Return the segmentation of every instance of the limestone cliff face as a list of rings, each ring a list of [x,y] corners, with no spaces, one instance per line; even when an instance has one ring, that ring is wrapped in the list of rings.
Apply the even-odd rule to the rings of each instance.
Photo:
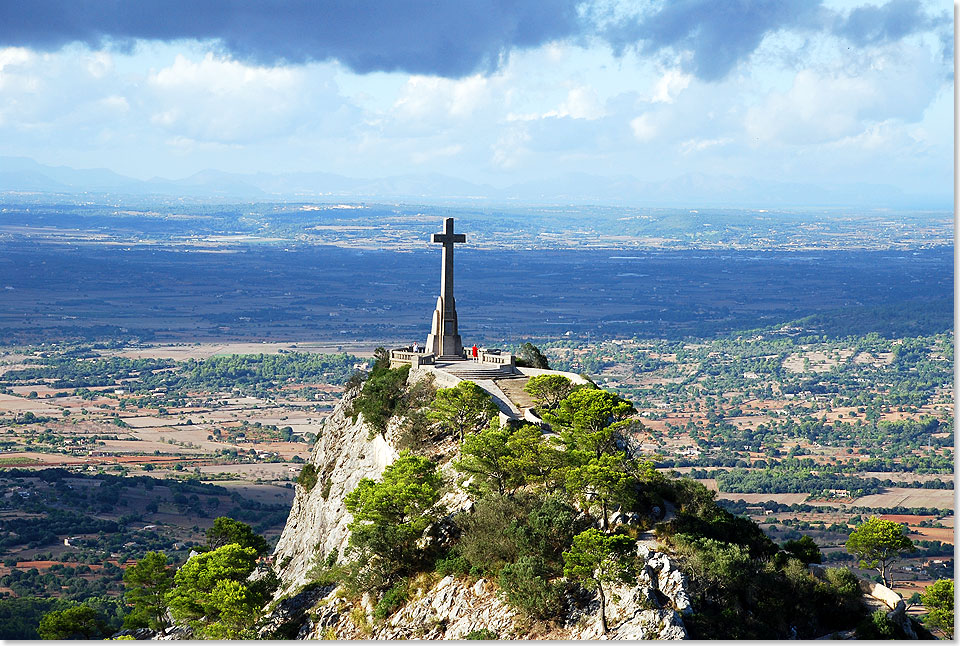
[[[347,527],[353,517],[345,510],[344,497],[364,478],[378,479],[399,453],[379,434],[369,439],[369,429],[360,415],[354,423],[348,413],[354,393],[348,393],[338,404],[332,414],[326,419],[311,456],[311,461],[317,470],[318,482],[309,492],[296,484],[296,494],[290,514],[274,553],[274,563],[282,582],[279,595],[305,583],[307,574],[315,562],[315,558],[325,558],[333,549],[343,553],[349,534]]]
[[[326,421],[310,459],[318,472],[318,482],[309,493],[297,484],[296,496],[286,525],[274,553],[274,565],[282,583],[260,630],[261,637],[362,639],[367,638],[390,639],[408,638],[463,639],[468,633],[485,628],[503,638],[600,639],[598,596],[583,590],[566,598],[566,615],[548,626],[525,621],[500,598],[496,582],[479,579],[426,576],[408,602],[388,619],[378,622],[373,620],[373,601],[367,598],[355,605],[341,598],[334,586],[304,588],[311,568],[335,549],[342,555],[349,536],[347,526],[353,519],[344,507],[344,498],[362,478],[378,478],[399,454],[396,445],[401,420],[393,420],[385,436],[371,435],[361,416],[354,423],[348,414],[353,395],[348,393]],[[681,615],[690,611],[683,575],[666,555],[655,551],[655,546],[638,544],[638,554],[647,562],[634,585],[619,587],[607,595],[607,613],[610,630],[604,638],[623,639],[686,639]],[[472,501],[460,488],[453,484],[440,501],[453,513],[469,509]],[[444,456],[442,471],[452,476],[449,461],[457,452],[457,443],[450,437],[429,447],[426,452]]]

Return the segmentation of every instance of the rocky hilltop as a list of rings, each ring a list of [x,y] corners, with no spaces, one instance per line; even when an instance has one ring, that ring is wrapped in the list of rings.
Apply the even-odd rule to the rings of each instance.
[[[404,418],[391,419],[384,434],[373,432],[361,413],[354,420],[350,410],[358,390],[348,391],[325,422],[310,459],[318,477],[311,489],[297,484],[296,496],[285,528],[274,551],[274,564],[281,583],[259,635],[304,639],[408,638],[457,639],[485,630],[504,638],[596,639],[601,636],[597,594],[580,589],[565,596],[563,617],[546,625],[528,621],[500,597],[497,583],[479,576],[421,576],[408,601],[385,620],[374,620],[374,599],[367,593],[358,600],[344,599],[336,584],[319,585],[311,580],[311,571],[326,558],[342,558],[348,544],[351,515],[346,509],[345,497],[364,478],[377,479],[398,456]],[[687,635],[681,616],[691,610],[685,577],[673,561],[657,549],[654,540],[637,542],[636,549],[645,564],[633,585],[616,584],[607,595],[606,614],[609,629],[606,639],[685,639]],[[448,483],[456,480],[450,462],[458,456],[458,442],[446,436],[425,451],[440,462]],[[459,485],[451,484],[439,502],[452,517],[471,510],[474,500]],[[415,372],[408,378],[412,382],[424,376]]]
[[[753,521],[735,516],[716,504],[713,493],[694,480],[666,476],[634,457],[632,405],[611,393],[567,382],[566,397],[544,411],[553,428],[541,429],[518,420],[501,427],[479,386],[468,381],[438,392],[431,371],[389,367],[384,363],[363,383],[352,386],[326,421],[298,483],[294,503],[272,559],[280,585],[256,626],[257,636],[268,639],[663,639],[916,638],[922,629],[906,615],[904,601],[892,590],[858,578],[850,569],[818,567],[819,553],[803,556],[771,541]],[[450,392],[480,397],[483,413],[468,432],[453,430],[429,415]],[[429,474],[430,493],[414,511],[386,494],[398,482],[425,486],[426,480],[395,480],[409,464]],[[503,456],[526,469],[510,486],[479,463],[503,450]],[[360,500],[377,500],[379,516],[371,516]]]

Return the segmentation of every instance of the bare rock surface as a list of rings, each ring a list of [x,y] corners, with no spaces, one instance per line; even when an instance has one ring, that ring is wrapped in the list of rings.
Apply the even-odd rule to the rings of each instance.
[[[636,582],[611,587],[608,591],[606,610],[609,630],[604,634],[599,620],[599,596],[581,589],[579,596],[567,595],[565,612],[558,622],[547,624],[527,621],[500,597],[496,583],[485,579],[447,576],[413,594],[412,598],[390,617],[379,621],[373,617],[374,605],[368,594],[355,603],[345,600],[331,587],[305,592],[279,602],[261,630],[261,636],[268,636],[280,629],[300,639],[463,639],[470,633],[486,629],[502,639],[629,640],[676,640],[688,638],[680,612],[690,612],[686,590],[677,587],[679,570],[665,554],[649,551],[640,554],[648,560]]]
[[[353,516],[345,509],[344,498],[362,478],[379,478],[387,466],[396,459],[398,453],[379,433],[370,438],[370,432],[361,414],[354,423],[349,414],[350,404],[353,398],[349,393],[338,404],[332,414],[326,419],[310,459],[317,471],[319,482],[308,492],[296,484],[296,493],[289,517],[274,552],[274,559],[282,582],[281,594],[307,582],[306,575],[314,564],[316,554],[322,558],[335,549],[342,553],[349,535],[347,527]]]
[[[297,637],[304,639],[463,639],[470,633],[481,630],[491,631],[501,639],[614,640],[676,640],[688,638],[682,620],[676,611],[668,607],[656,607],[656,601],[651,601],[650,589],[642,584],[613,587],[607,606],[609,632],[603,635],[599,617],[599,601],[595,595],[587,595],[585,601],[568,597],[568,612],[561,623],[539,625],[525,620],[499,597],[495,583],[482,579],[476,580],[447,576],[425,591],[421,591],[393,615],[382,621],[373,620],[371,603],[350,603],[333,593],[320,601],[304,618]]]

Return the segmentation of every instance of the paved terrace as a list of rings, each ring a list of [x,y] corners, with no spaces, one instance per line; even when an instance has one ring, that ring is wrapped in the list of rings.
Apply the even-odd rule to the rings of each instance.
[[[516,367],[513,355],[502,353],[490,354],[482,351],[477,360],[470,359],[458,360],[436,360],[428,358],[429,363],[421,363],[421,357],[411,357],[411,378],[416,379],[421,374],[432,374],[438,387],[455,387],[460,381],[471,380],[489,394],[500,411],[501,422],[525,419],[536,424],[542,421],[530,410],[535,406],[532,398],[523,390],[530,377],[542,374],[556,374],[565,376],[577,385],[587,383],[583,377],[574,373],[550,370]],[[391,365],[407,364],[394,354],[394,350],[391,354]],[[495,363],[482,360],[486,357],[495,357]],[[402,351],[405,356],[410,351]]]

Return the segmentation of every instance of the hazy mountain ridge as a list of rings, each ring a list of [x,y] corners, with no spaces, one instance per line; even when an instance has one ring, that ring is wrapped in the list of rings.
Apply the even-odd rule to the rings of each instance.
[[[24,157],[0,157],[0,192],[41,192],[64,193],[104,192],[134,195],[186,195],[200,197],[247,198],[287,198],[416,199],[422,201],[464,201],[475,203],[602,204],[633,206],[716,207],[810,207],[825,206],[911,208],[951,208],[952,196],[909,195],[890,185],[842,184],[825,186],[717,175],[687,174],[669,180],[646,181],[627,175],[605,177],[579,173],[517,183],[501,188],[439,174],[406,174],[372,179],[354,178],[326,172],[260,173],[244,174],[205,170],[180,179],[155,178],[140,180],[122,175],[108,169],[76,169],[65,166],[48,166]]]

